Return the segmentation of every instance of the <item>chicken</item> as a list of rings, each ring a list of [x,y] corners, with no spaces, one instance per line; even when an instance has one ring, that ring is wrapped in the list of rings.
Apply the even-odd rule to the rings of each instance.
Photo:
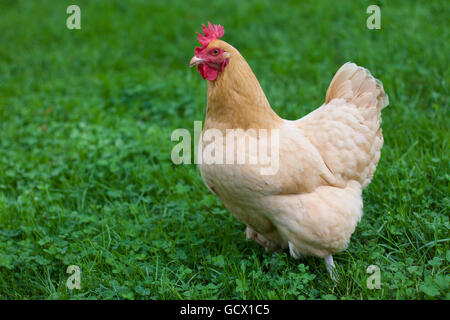
[[[369,71],[352,63],[346,63],[337,72],[331,82],[323,105],[299,120],[291,121],[280,118],[272,109],[256,77],[242,55],[231,45],[219,39],[224,35],[224,27],[208,23],[208,27],[203,26],[203,35],[198,33],[198,39],[202,46],[195,49],[195,55],[190,62],[190,66],[196,66],[202,77],[207,80],[207,109],[202,138],[200,142],[203,151],[223,148],[237,156],[243,152],[247,159],[245,163],[214,162],[206,157],[199,165],[200,172],[206,185],[235,217],[247,226],[246,235],[264,247],[269,253],[286,247],[294,258],[308,255],[323,258],[330,274],[335,280],[334,264],[332,255],[346,249],[356,226],[363,214],[362,190],[370,183],[378,163],[383,142],[381,124],[381,110],[389,104],[381,82],[373,77]],[[235,137],[260,142],[262,136],[254,133],[263,130],[279,137],[274,148],[269,148],[267,141],[263,143],[269,150],[269,159],[279,156],[277,170],[270,174],[262,174],[262,162],[252,163],[248,160],[260,155],[254,150],[238,150],[234,145],[228,150],[229,139],[206,138],[206,133],[212,129],[227,137],[231,131]]]

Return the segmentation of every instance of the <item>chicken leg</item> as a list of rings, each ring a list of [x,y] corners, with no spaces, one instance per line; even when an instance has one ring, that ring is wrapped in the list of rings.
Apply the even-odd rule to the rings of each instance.
[[[336,282],[337,282],[336,270],[332,255],[329,255],[324,258],[324,259],[326,266],[327,269],[330,274],[331,278]]]
[[[267,253],[272,253],[281,248],[276,244],[267,239],[266,238],[249,227],[247,227],[246,231],[246,235],[247,239],[251,239],[253,240],[265,248]]]

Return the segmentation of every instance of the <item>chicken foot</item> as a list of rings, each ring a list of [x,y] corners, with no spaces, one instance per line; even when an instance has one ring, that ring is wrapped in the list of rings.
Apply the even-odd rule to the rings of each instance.
[[[253,240],[265,248],[267,253],[272,253],[280,248],[279,246],[268,240],[266,238],[249,227],[247,227],[246,231],[246,235],[247,239],[249,239]],[[332,255],[327,255],[324,259],[326,266],[327,269],[332,279],[336,282],[338,281],[337,272]]]
[[[280,248],[279,246],[269,240],[268,240],[263,236],[255,231],[249,227],[247,227],[246,231],[246,235],[247,239],[251,239],[253,240],[265,248],[267,253],[272,253]]]
[[[336,282],[337,282],[337,272],[333,259],[332,255],[329,255],[324,258],[324,259],[326,266],[327,269],[330,274],[331,278]]]

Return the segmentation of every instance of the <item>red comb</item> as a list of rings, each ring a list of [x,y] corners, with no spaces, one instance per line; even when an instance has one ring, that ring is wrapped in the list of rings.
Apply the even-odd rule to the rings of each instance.
[[[203,23],[202,27],[204,36],[198,32],[197,33],[198,37],[197,40],[201,43],[202,47],[198,47],[195,49],[196,53],[202,50],[207,47],[209,43],[213,40],[218,39],[224,35],[224,27],[220,25],[213,25],[212,26],[210,22],[208,22],[208,29]]]

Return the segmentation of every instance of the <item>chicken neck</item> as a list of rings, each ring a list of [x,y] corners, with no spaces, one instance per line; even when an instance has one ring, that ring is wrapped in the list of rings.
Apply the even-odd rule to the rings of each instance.
[[[273,111],[256,77],[248,64],[239,52],[233,47],[225,42],[219,40],[221,45],[230,55],[230,62],[214,81],[208,81],[207,90],[207,109],[204,129],[215,128],[223,131],[227,129],[270,129],[279,127],[283,120]]]

